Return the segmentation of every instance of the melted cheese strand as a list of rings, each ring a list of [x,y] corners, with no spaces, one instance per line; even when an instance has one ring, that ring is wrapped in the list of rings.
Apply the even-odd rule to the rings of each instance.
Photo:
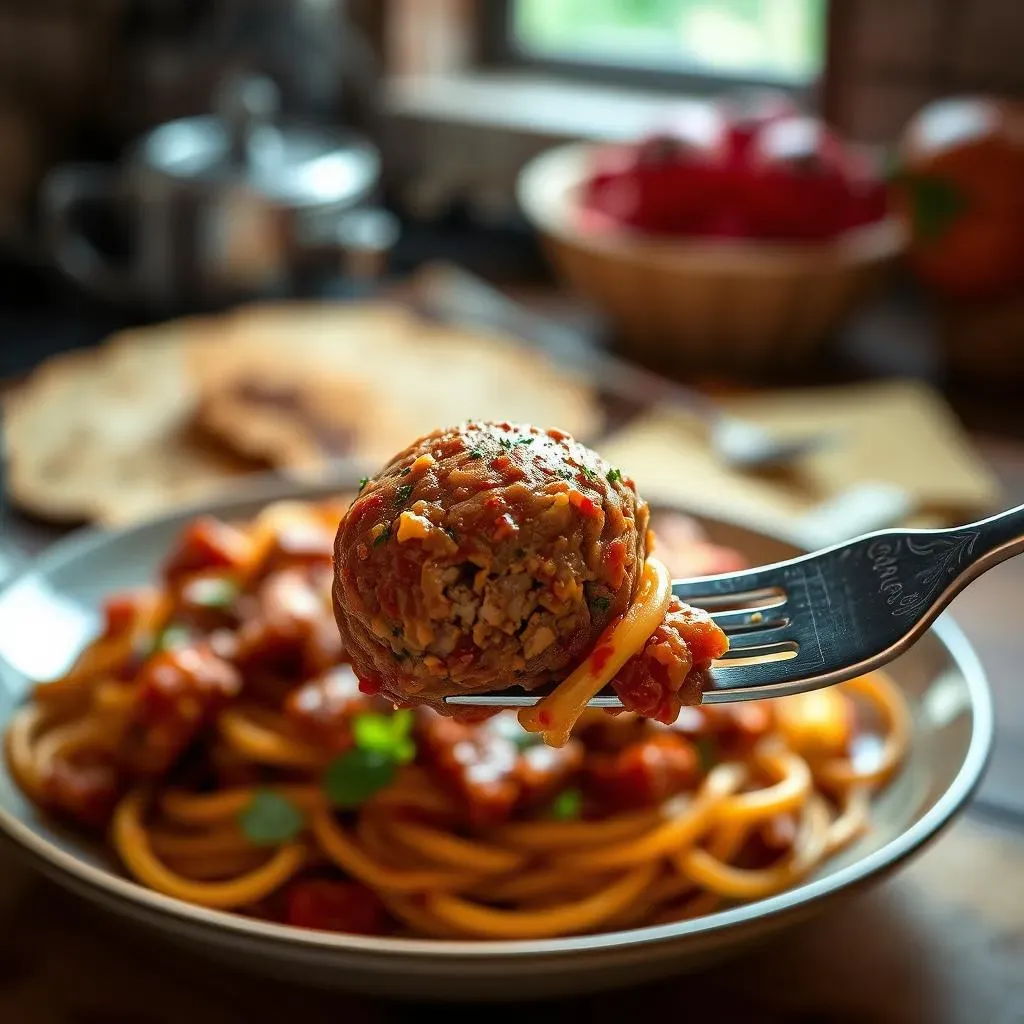
[[[664,619],[671,599],[671,579],[666,568],[656,559],[648,557],[637,597],[621,619],[606,629],[589,655],[554,691],[542,699],[536,706],[522,709],[518,716],[521,726],[527,731],[542,734],[547,745],[559,747],[565,745],[576,722],[592,697],[608,684],[631,657],[639,652]]]

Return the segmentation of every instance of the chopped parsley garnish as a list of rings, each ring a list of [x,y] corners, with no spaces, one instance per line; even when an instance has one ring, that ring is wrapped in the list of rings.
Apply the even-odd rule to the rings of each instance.
[[[231,580],[223,578],[200,578],[191,581],[187,587],[187,598],[190,603],[203,607],[225,609],[232,606],[240,594],[240,589],[237,583]]]
[[[562,479],[568,481],[573,479],[574,474],[569,471],[565,469],[555,470],[556,475]]]
[[[622,479],[621,471],[617,468],[612,468],[606,473],[606,478],[609,483],[614,483]]]
[[[395,499],[397,504],[404,504],[409,498],[414,488],[414,484],[406,484],[399,487],[396,491]]]
[[[269,790],[257,790],[249,803],[239,814],[237,821],[246,838],[255,846],[276,846],[295,838],[305,826],[305,819],[301,810],[287,797]]]
[[[483,453],[481,449],[477,448],[474,448],[469,451],[468,458],[471,459],[478,459],[482,457]]]
[[[366,477],[361,477],[359,483],[359,489],[358,493],[361,493],[370,481],[370,478]]]
[[[597,473],[591,468],[585,465],[580,466],[580,470],[588,479],[595,480],[597,479]]]
[[[611,599],[604,596],[597,596],[590,599],[589,604],[594,611],[603,612],[607,610],[611,604]]]
[[[517,559],[521,559],[525,557],[526,553],[525,549],[521,548],[517,548],[514,552],[514,557]]]
[[[390,536],[391,532],[391,526],[389,523],[382,532],[374,539],[373,544],[374,547],[380,546],[386,543]]]
[[[400,766],[411,761],[415,755],[415,745],[410,735],[413,722],[412,712],[403,709],[389,716],[370,713],[357,716],[353,723],[354,748],[333,760],[328,766],[323,779],[323,789],[334,806],[344,809],[357,807],[393,781]]]
[[[520,445],[528,445],[534,443],[535,439],[536,438],[532,437],[526,437],[520,438],[516,440],[515,444]]]
[[[575,820],[581,816],[583,799],[581,793],[578,789],[570,788],[564,790],[555,798],[550,809],[550,816],[556,820]]]
[[[499,445],[504,449],[508,451],[512,449],[513,445],[513,442],[507,438],[503,437],[499,439]]]

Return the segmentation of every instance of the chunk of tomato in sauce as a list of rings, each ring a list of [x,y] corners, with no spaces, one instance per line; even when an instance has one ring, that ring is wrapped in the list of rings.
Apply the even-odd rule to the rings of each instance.
[[[120,793],[119,777],[114,766],[105,762],[85,763],[76,763],[57,758],[44,782],[44,802],[58,812],[67,816],[77,823],[88,828],[102,828],[109,820]]]
[[[124,765],[139,774],[163,775],[224,706],[241,691],[242,677],[234,666],[214,654],[206,644],[159,652],[143,664],[140,670],[129,726],[121,752]]]
[[[361,691],[358,678],[349,666],[341,665],[290,693],[285,702],[286,715],[311,739],[339,751],[351,747],[351,723],[356,716],[372,709],[375,703],[372,698]]]
[[[196,519],[185,528],[171,554],[163,565],[163,579],[172,584],[181,576],[212,569],[240,570],[245,566],[251,553],[251,544],[248,538],[239,530],[210,516],[204,516]]]
[[[421,709],[417,727],[417,742],[428,768],[451,790],[461,798],[469,823],[480,826],[491,826],[508,820],[517,809],[541,804],[563,788],[581,770],[585,748],[575,739],[562,748],[551,748],[538,743],[523,747],[520,741],[529,738],[508,715],[498,715],[479,725],[458,721]]]
[[[221,570],[204,570],[199,572],[180,576],[176,582],[176,588],[173,592],[173,606],[170,618],[176,622],[204,633],[220,629],[235,629],[239,619],[237,607],[238,588],[236,583]]]
[[[287,890],[285,920],[290,925],[318,930],[367,935],[381,935],[387,933],[389,920],[386,908],[372,891],[359,883],[336,881],[325,879],[307,879],[293,883]]]
[[[484,728],[453,720],[423,708],[418,715],[415,739],[419,749],[428,767],[439,780],[463,799],[467,820],[476,825],[485,826],[501,823],[510,816],[520,795],[520,785],[516,777],[519,750],[510,739],[492,734]]]
[[[700,774],[700,760],[694,745],[679,734],[663,731],[628,745],[617,752],[592,755],[587,763],[585,782],[586,790],[604,806],[616,809],[627,809],[654,806],[675,795],[694,786]]]
[[[541,743],[531,746],[521,752],[517,766],[516,774],[520,787],[519,805],[533,806],[546,801],[564,788],[582,767],[584,760],[584,747],[578,740],[571,740],[565,746],[556,749]]]
[[[111,639],[123,635],[132,629],[142,611],[147,605],[147,595],[140,593],[123,593],[111,596],[103,603],[103,618],[104,622],[103,633],[104,638]]]
[[[255,572],[258,577],[290,568],[301,568],[332,565],[334,533],[327,529],[326,525],[314,522],[285,523],[275,532],[268,544],[260,565]]]
[[[242,664],[287,676],[304,678],[322,672],[341,658],[341,643],[332,614],[315,579],[297,568],[271,574],[261,585],[257,597],[257,609],[238,631],[237,660]]]
[[[719,761],[734,757],[743,758],[761,738],[767,734],[773,726],[772,701],[745,701],[732,703],[705,705],[683,708],[671,729],[694,739],[709,739],[713,741]]]

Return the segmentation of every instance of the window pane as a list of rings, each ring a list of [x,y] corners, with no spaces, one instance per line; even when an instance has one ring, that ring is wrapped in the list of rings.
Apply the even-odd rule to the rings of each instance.
[[[821,71],[824,52],[825,0],[513,0],[512,34],[514,47],[530,56],[668,69],[704,74],[807,82]]]

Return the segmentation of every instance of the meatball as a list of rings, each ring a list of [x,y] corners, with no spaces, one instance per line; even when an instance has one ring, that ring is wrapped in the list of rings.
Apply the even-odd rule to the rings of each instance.
[[[335,545],[334,607],[343,644],[365,689],[377,691],[398,703],[427,704],[441,709],[446,695],[495,690],[514,685],[532,688],[560,680],[586,655],[603,629],[630,606],[638,589],[648,548],[648,509],[631,480],[564,432],[507,423],[471,423],[430,433],[399,454],[363,487],[340,526]]]

